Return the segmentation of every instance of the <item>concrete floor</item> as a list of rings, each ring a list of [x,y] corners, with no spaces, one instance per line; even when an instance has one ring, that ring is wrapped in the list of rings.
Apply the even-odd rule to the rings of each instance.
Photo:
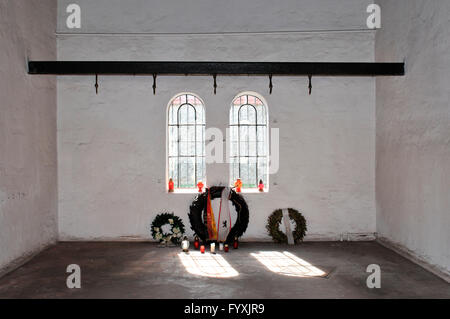
[[[183,265],[179,255],[181,251],[178,247],[170,248],[159,248],[154,243],[60,243],[46,250],[21,267],[0,279],[0,298],[450,298],[450,285],[439,278],[395,253],[374,242],[341,243],[306,243],[292,247],[267,243],[242,243],[238,250],[232,250],[227,254],[217,254],[224,258],[235,271],[235,277],[225,278],[209,278],[189,273]],[[269,252],[282,253],[289,252],[328,273],[327,278],[309,278],[288,276],[270,271],[250,253]],[[67,289],[66,284],[66,267],[70,264],[78,264],[81,268],[82,289]],[[366,285],[366,267],[370,264],[378,264],[381,268],[381,289],[368,289]]]

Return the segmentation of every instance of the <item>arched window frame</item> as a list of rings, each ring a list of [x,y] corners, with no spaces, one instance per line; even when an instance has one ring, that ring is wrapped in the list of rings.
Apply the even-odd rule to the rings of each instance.
[[[177,94],[170,99],[167,106],[166,129],[166,190],[168,190],[168,182],[171,177],[174,183],[175,192],[182,193],[193,193],[197,192],[196,184],[201,180],[206,186],[206,172],[205,149],[205,132],[206,124],[205,103],[197,94],[189,92],[183,92]],[[194,183],[188,187],[183,187],[180,181],[180,173],[182,173],[180,161],[180,158],[187,158],[192,156],[194,159]],[[194,127],[194,155],[181,155],[181,129],[183,127]],[[195,120],[194,123],[180,123],[180,109],[186,105],[193,108],[195,116]],[[176,154],[172,153],[173,149],[170,144],[171,142],[171,127],[176,128]],[[177,158],[177,176],[171,176],[171,158]],[[189,97],[192,97],[197,100],[200,104],[195,104],[201,106],[202,114],[198,114],[198,111],[195,106],[189,103]],[[171,121],[171,117],[170,113],[176,107],[176,122]],[[185,96],[185,102],[175,106],[174,103],[177,99]],[[197,129],[200,129],[201,133],[199,137],[198,133]],[[201,159],[202,165],[198,165]],[[183,141],[188,143],[193,141]],[[199,146],[199,142],[201,146],[199,150]]]
[[[240,127],[245,125],[256,128],[256,173],[255,184],[250,187],[246,187],[245,181],[241,179],[244,184],[242,190],[244,192],[256,192],[258,191],[257,187],[260,179],[262,179],[264,184],[264,192],[268,192],[269,188],[269,119],[268,104],[264,97],[259,94],[259,93],[251,91],[246,91],[238,94],[234,97],[231,103],[229,115],[230,138],[229,145],[230,152],[229,156],[230,168],[230,185],[233,186],[236,181],[233,165],[235,165],[233,158],[238,158],[239,171],[238,175],[240,175],[242,162],[241,159],[246,157],[245,155],[241,155],[241,131]],[[242,125],[240,122],[240,109],[246,105],[250,105],[256,111],[256,122],[253,124],[246,124]],[[264,153],[260,155],[258,147],[258,139],[257,128],[260,127],[265,127],[264,140],[262,142],[264,146]],[[238,114],[238,118],[237,123],[233,123],[233,108],[237,105],[233,102],[242,97],[247,96],[246,103],[240,104]],[[237,134],[238,138],[237,143],[237,150],[234,149],[232,143],[237,141],[233,141],[233,126],[237,128]],[[255,105],[249,104],[248,96],[254,97],[260,101],[261,105]],[[264,122],[258,122],[258,111],[257,107],[262,107],[262,115],[264,118]],[[258,170],[258,160],[259,158],[263,159],[265,164],[263,170]],[[239,153],[236,155],[236,151]],[[246,156],[249,158],[252,156]]]

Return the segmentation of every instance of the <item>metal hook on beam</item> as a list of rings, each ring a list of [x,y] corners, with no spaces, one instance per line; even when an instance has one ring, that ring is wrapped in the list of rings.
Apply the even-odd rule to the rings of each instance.
[[[152,87],[153,89],[153,93],[155,96],[156,92],[156,82],[157,74],[153,74],[153,83]]]
[[[309,91],[309,95],[311,95],[312,91],[312,75],[310,75],[312,74],[308,75],[309,84],[308,87]]]
[[[214,94],[216,94],[217,84],[216,80],[217,74],[213,74],[214,84],[213,88],[214,86]]]
[[[95,88],[96,94],[98,94],[98,86],[99,88],[98,81],[98,74],[96,74],[95,77],[95,86],[94,84]]]
[[[269,77],[269,91],[271,95],[272,93],[273,86],[272,81],[272,74],[270,74]]]

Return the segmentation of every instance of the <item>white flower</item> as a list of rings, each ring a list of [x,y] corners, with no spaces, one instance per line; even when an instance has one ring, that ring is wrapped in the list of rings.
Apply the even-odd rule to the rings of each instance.
[[[180,230],[178,227],[174,227],[173,229],[173,233],[177,234],[178,232],[179,234]]]
[[[162,238],[162,234],[158,232],[155,236],[156,241],[157,240],[161,240]]]
[[[183,234],[179,233],[176,235],[178,238],[182,236],[182,235]]]
[[[155,232],[159,232],[159,228],[158,227],[154,227],[154,230]]]
[[[169,223],[172,224],[174,223],[173,219],[168,219]]]

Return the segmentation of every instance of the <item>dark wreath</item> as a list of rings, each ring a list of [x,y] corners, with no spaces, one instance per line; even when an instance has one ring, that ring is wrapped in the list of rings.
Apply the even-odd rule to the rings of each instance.
[[[206,207],[208,191],[211,193],[211,200],[221,197],[222,192],[225,187],[221,186],[215,186],[208,189],[204,193],[198,195],[194,200],[190,206],[189,220],[191,224],[191,228],[200,239],[204,242],[206,242],[208,238],[208,232],[206,224]],[[226,239],[226,243],[231,244],[235,237],[241,237],[248,227],[249,217],[249,213],[248,206],[243,197],[235,192],[234,190],[231,190],[231,197],[230,199],[237,212],[237,218]]]

